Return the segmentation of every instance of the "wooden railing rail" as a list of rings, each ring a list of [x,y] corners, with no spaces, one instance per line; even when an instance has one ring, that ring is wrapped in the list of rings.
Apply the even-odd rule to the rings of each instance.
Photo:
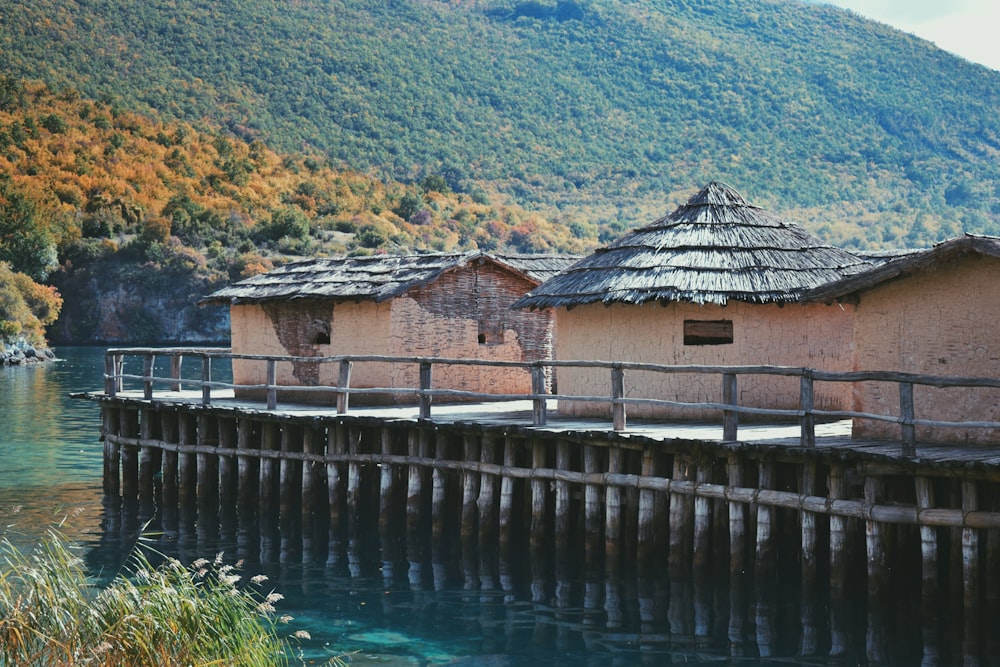
[[[984,429],[1000,429],[1000,421],[948,421],[916,418],[914,402],[915,385],[939,388],[1000,388],[1000,378],[937,376],[888,371],[863,371],[837,372],[795,367],[756,365],[729,366],[713,365],[669,365],[648,363],[581,360],[553,360],[528,362],[376,355],[346,355],[313,357],[237,354],[226,348],[112,348],[105,353],[104,394],[112,398],[122,392],[126,381],[141,383],[143,399],[154,400],[156,385],[166,385],[168,392],[178,392],[184,385],[200,389],[202,405],[211,405],[213,389],[262,390],[269,410],[277,409],[280,393],[332,393],[338,414],[348,413],[351,396],[377,395],[416,396],[419,418],[430,419],[434,400],[465,399],[488,401],[532,400],[532,421],[535,426],[545,426],[549,400],[609,404],[613,430],[626,430],[628,406],[649,406],[681,410],[718,411],[722,416],[724,440],[737,440],[740,414],[799,420],[802,446],[814,446],[817,419],[861,419],[899,424],[903,455],[916,456],[916,427]],[[634,372],[711,375],[720,376],[722,402],[685,402],[659,398],[627,396],[626,374]],[[815,407],[815,382],[838,383],[882,382],[899,385],[899,415],[891,415],[845,410],[823,410]],[[433,387],[433,366],[479,366],[523,370],[531,376],[530,394],[503,394]],[[797,410],[738,405],[738,377],[756,375],[798,377],[800,384]],[[545,369],[578,368],[605,369],[609,372],[609,394],[604,397],[547,393]],[[413,364],[418,368],[418,387],[351,387],[352,367],[365,363]],[[337,384],[311,386],[278,384],[278,364],[289,363],[337,364]],[[260,361],[266,364],[265,384],[235,384],[212,380],[213,359]],[[200,359],[200,379],[183,379],[182,374],[184,358]],[[136,357],[142,360],[142,375],[125,373],[125,357]],[[154,371],[157,356],[170,359],[169,377],[156,377]]]

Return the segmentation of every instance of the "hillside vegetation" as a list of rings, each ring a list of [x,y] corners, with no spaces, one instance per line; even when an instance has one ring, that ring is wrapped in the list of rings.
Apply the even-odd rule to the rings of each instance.
[[[184,122],[162,123],[107,103],[84,99],[73,89],[56,95],[43,86],[0,77],[0,322],[0,341],[22,337],[36,344],[59,311],[59,295],[47,283],[58,288],[64,302],[62,313],[51,333],[57,342],[220,340],[228,335],[225,313],[217,308],[197,309],[194,304],[213,289],[297,256],[420,250],[497,249],[525,252],[577,252],[596,243],[596,229],[582,225],[560,226],[515,205],[490,204],[485,194],[453,194],[441,177],[425,177],[418,184],[404,185],[333,167],[321,156],[281,156],[257,140],[249,142],[221,131],[200,130]]]
[[[428,176],[442,176],[454,191],[500,191],[553,218],[591,223],[619,231],[669,211],[678,201],[710,179],[725,180],[762,205],[801,220],[837,244],[876,247],[921,245],[965,231],[1000,233],[1000,74],[942,52],[930,44],[839,9],[787,0],[333,0],[288,3],[190,0],[114,1],[35,0],[31,4],[0,0],[0,68],[9,73],[169,119],[208,120],[249,141],[260,138],[286,152],[317,149],[339,165],[413,184]]]
[[[963,61],[922,41],[839,9],[787,0],[308,0],[299,2],[66,0],[0,1],[0,340],[39,340],[46,328],[56,342],[222,340],[228,323],[223,310],[192,305],[217,286],[301,255],[464,249],[582,252],[668,212],[711,179],[726,181],[759,205],[791,218],[833,243],[850,248],[920,247],[964,232],[1000,233],[1000,73]]]

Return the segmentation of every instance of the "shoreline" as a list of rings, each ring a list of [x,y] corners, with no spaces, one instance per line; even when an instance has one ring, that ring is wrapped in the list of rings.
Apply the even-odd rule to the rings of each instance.
[[[37,348],[33,345],[22,343],[11,346],[5,346],[0,343],[0,366],[19,366],[53,361],[57,358],[54,352],[49,348]]]

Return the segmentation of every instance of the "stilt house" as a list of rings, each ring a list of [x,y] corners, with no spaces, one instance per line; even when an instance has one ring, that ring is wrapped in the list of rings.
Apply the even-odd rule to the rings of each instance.
[[[750,204],[732,188],[714,181],[669,215],[633,232],[578,262],[530,292],[514,306],[534,310],[555,309],[559,335],[555,351],[558,359],[584,359],[684,365],[786,365],[845,371],[853,369],[853,305],[798,302],[806,290],[836,281],[869,266],[868,261],[826,244],[796,226]],[[661,374],[634,372],[626,375],[626,396],[693,402],[720,402],[721,392],[717,375]],[[769,376],[741,377],[738,391],[740,404],[780,409],[796,409],[799,395],[798,379]],[[604,369],[559,368],[559,395],[608,396],[610,382]],[[814,405],[826,409],[841,409],[851,405],[851,386],[818,385]],[[701,414],[660,407],[631,406],[629,413],[638,416],[718,418],[717,412]],[[582,415],[605,414],[608,406],[585,402],[559,401],[559,412]]]
[[[530,361],[552,358],[555,319],[548,313],[534,313],[510,309],[515,299],[579,258],[550,255],[498,255],[475,252],[468,253],[332,258],[296,262],[233,284],[210,295],[204,302],[230,302],[232,350],[237,354],[286,355],[301,357],[348,355],[420,356],[499,360]],[[528,372],[475,366],[435,366],[434,387],[498,393],[530,393],[531,386]],[[415,364],[365,362],[354,366],[351,387],[419,387],[419,370]],[[279,385],[336,385],[337,364],[322,365],[302,361],[279,365]],[[267,367],[262,361],[235,360],[233,371],[235,384],[263,384]],[[410,397],[384,396],[381,400],[415,400]],[[296,398],[307,399],[318,394],[303,392]]]
[[[854,356],[857,369],[896,371],[922,375],[1000,378],[1000,341],[997,337],[997,326],[1000,321],[1000,238],[968,235],[946,241],[926,251],[901,256],[857,274],[810,291],[804,296],[854,310]],[[943,421],[1000,421],[1000,390],[989,388],[956,388],[944,389],[914,385],[914,411],[919,419]],[[895,384],[867,382],[856,386],[854,410],[871,414],[898,415],[899,394]],[[996,430],[917,426],[917,440],[959,443],[999,442],[1000,434]],[[899,425],[875,420],[855,420],[854,431],[857,437],[898,438]]]

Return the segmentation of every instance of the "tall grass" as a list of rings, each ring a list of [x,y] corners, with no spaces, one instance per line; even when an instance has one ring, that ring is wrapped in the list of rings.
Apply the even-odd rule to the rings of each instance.
[[[82,560],[59,532],[51,529],[47,537],[29,551],[21,551],[5,535],[0,541],[0,665],[23,667],[47,666],[73,667],[89,665],[105,667],[241,665],[245,667],[287,665],[291,653],[289,643],[279,635],[278,626],[287,619],[276,616],[273,604],[281,595],[263,592],[261,578],[254,577],[251,585],[241,585],[242,576],[218,557],[212,562],[201,560],[186,566],[171,558],[154,567],[143,550],[136,548],[124,570],[106,586],[96,587],[88,577]]]

